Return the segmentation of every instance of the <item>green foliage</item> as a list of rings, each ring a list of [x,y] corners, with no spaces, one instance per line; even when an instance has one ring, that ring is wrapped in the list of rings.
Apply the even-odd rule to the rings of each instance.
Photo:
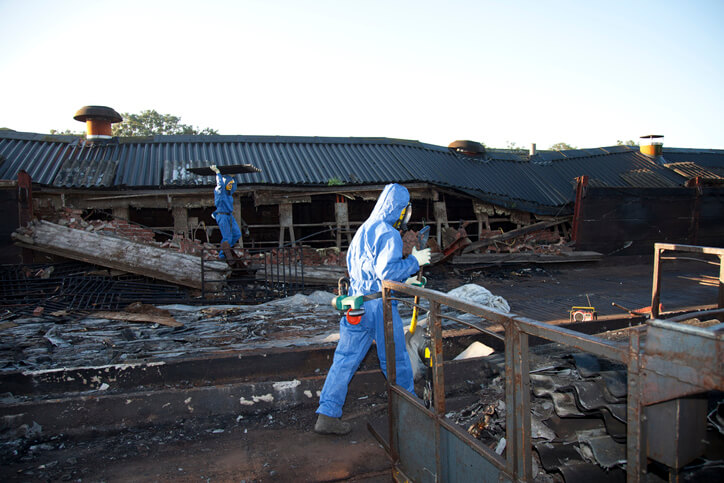
[[[523,146],[517,145],[517,143],[511,141],[507,141],[506,140],[507,144],[505,149],[516,151],[528,151]]]
[[[157,134],[168,135],[211,135],[218,134],[218,131],[210,128],[200,129],[180,122],[180,117],[167,114],[161,114],[154,110],[145,110],[138,114],[122,113],[123,122],[112,125],[112,135],[122,137],[145,136],[152,136]]]
[[[344,182],[341,180],[335,177],[333,177],[328,180],[328,186],[337,186],[344,185]]]
[[[548,149],[553,150],[568,150],[577,149],[576,147],[564,142],[558,142],[553,145]]]
[[[51,129],[50,132],[51,135],[71,135],[81,137],[85,137],[87,133],[83,132],[78,132],[67,129],[60,131],[55,129]]]
[[[633,140],[629,140],[625,141],[621,140],[617,140],[617,145],[637,146],[639,143]]]

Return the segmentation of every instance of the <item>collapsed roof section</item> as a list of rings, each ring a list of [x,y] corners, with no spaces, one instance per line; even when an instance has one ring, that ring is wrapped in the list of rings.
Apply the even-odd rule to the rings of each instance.
[[[74,136],[56,136],[6,131],[0,133],[0,179],[15,179],[19,170],[27,171],[35,183],[60,188],[100,189],[179,188],[213,184],[213,178],[192,175],[185,170],[190,167],[252,163],[262,172],[235,176],[240,184],[281,186],[376,185],[392,182],[422,182],[459,191],[475,198],[504,207],[522,209],[537,214],[566,213],[574,197],[575,177],[587,175],[592,185],[611,187],[682,187],[687,180],[686,173],[658,164],[639,152],[638,147],[626,146],[560,151],[538,151],[533,155],[519,151],[487,149],[484,156],[469,157],[446,147],[399,139],[260,136],[157,136],[146,138],[115,138],[102,144],[90,142]],[[698,150],[666,148],[663,154],[668,163],[692,163],[712,172],[724,171],[724,150]]]

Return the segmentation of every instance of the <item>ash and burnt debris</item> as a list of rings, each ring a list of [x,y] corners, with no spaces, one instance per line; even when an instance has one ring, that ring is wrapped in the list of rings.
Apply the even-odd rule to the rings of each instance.
[[[626,481],[627,393],[626,366],[582,352],[566,354],[558,345],[551,344],[536,347],[530,349],[531,421],[531,435],[534,452],[533,471],[536,481],[544,482],[565,481]],[[496,369],[498,374],[482,385],[476,400],[461,409],[447,413],[446,417],[501,456],[506,450],[506,416],[504,368],[504,356],[495,354],[484,359],[485,366]],[[708,394],[708,424],[706,436],[707,446],[702,455],[679,470],[681,481],[721,481],[724,472],[724,393],[713,392]],[[652,477],[647,481],[665,481],[667,468],[653,461],[648,469]]]
[[[45,315],[18,318],[12,321],[13,325],[4,328],[0,347],[1,373],[48,370],[67,367],[100,366],[111,364],[147,363],[156,361],[209,355],[229,351],[246,351],[272,347],[290,347],[326,342],[339,323],[339,313],[328,304],[333,294],[317,291],[308,296],[302,294],[258,305],[240,306],[203,306],[177,305],[160,306],[163,314],[150,314],[142,306],[128,307],[118,314],[143,312],[150,316],[147,321],[135,322],[129,318],[114,320],[104,313]],[[154,321],[160,315],[171,316],[179,325],[175,327],[164,326]]]

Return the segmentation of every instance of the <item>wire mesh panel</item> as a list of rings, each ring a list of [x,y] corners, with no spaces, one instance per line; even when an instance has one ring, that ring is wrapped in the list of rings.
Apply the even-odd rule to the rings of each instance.
[[[0,267],[0,307],[17,315],[29,314],[41,307],[45,311],[58,311],[117,310],[135,302],[158,304],[173,303],[189,303],[192,299],[187,289],[170,284],[162,283],[140,276],[124,274],[119,276],[89,264],[77,263],[58,263],[56,264],[8,265]]]
[[[202,279],[202,298],[208,301],[235,303],[258,303],[277,298],[287,297],[303,291],[305,287],[304,274],[304,259],[302,247],[282,247],[265,250],[254,250],[246,249],[233,251],[236,258],[229,263],[231,271],[224,284],[214,287],[207,283],[206,271]],[[202,271],[206,270],[204,265]]]

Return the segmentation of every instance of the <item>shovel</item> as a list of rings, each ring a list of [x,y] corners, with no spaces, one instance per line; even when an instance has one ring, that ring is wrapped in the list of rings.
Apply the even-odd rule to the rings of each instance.
[[[430,226],[425,226],[418,232],[417,237],[417,249],[420,250],[424,249],[427,244],[429,236]],[[419,311],[417,305],[419,302],[419,298],[417,295],[414,299],[414,305],[413,312],[409,329],[409,333],[410,335],[414,334],[416,328],[418,317],[418,313]],[[420,267],[417,277],[418,282],[421,282],[423,278],[423,267]]]
[[[415,333],[418,319],[419,311],[417,305],[419,302],[419,297],[415,296],[414,301],[413,313],[408,331],[405,335],[405,340],[407,351],[410,356],[413,367],[413,374],[417,376],[419,365],[424,363],[420,358],[418,349],[424,343],[424,339],[420,337],[415,337]],[[425,226],[417,233],[417,249],[420,250],[426,247],[429,236],[430,226]],[[421,266],[417,276],[417,281],[422,281],[423,277],[423,269]],[[413,357],[417,358],[419,362],[415,364]]]

